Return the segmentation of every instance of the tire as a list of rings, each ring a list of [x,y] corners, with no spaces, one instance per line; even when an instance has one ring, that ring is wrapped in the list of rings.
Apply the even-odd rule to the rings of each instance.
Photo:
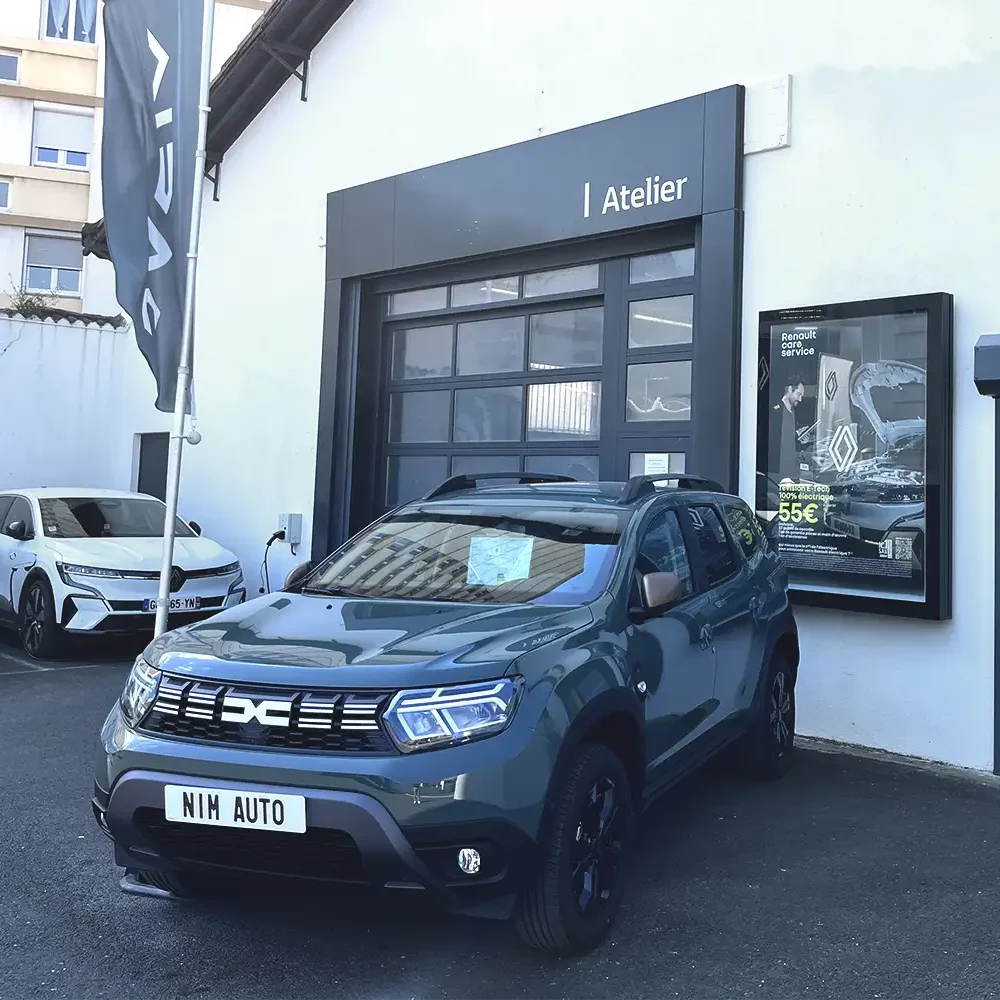
[[[58,624],[53,594],[47,579],[39,575],[30,579],[25,586],[21,595],[19,617],[19,633],[24,651],[32,659],[50,659],[58,655],[63,645],[63,634]]]
[[[789,769],[793,760],[795,715],[794,673],[787,657],[776,650],[769,661],[761,706],[750,729],[739,746],[741,765],[749,777],[766,780],[781,778]]]
[[[519,901],[515,921],[519,935],[529,946],[564,955],[582,954],[598,946],[606,936],[621,902],[635,822],[633,800],[626,769],[618,755],[603,745],[585,745],[577,752],[564,779],[554,784],[546,813],[540,870]]]

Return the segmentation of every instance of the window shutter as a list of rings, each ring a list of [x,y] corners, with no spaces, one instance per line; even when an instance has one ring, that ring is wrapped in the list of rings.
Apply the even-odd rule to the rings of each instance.
[[[93,151],[93,116],[38,110],[34,111],[34,146],[89,153]]]
[[[33,266],[82,269],[83,261],[82,245],[79,239],[44,236],[27,236],[26,256],[27,264]]]

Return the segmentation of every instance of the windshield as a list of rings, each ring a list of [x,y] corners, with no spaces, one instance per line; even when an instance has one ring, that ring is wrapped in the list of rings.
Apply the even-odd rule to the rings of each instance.
[[[623,513],[589,509],[527,509],[522,506],[484,508],[479,505],[465,509],[405,511],[381,522],[331,556],[308,581],[303,592],[346,593],[353,596],[495,604],[532,603],[569,606],[591,602],[606,586],[620,535],[628,516]]]
[[[46,537],[66,539],[95,538],[126,538],[163,537],[166,507],[163,503],[155,499],[104,497],[74,497],[70,498],[44,498],[39,500],[43,530]],[[177,537],[194,537],[194,531],[178,517],[175,528]]]

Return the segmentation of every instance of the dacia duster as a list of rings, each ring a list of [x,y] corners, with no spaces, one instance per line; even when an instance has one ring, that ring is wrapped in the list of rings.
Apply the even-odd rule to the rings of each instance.
[[[420,891],[463,913],[512,917],[527,943],[561,953],[585,952],[604,939],[621,900],[637,816],[655,797],[724,749],[756,776],[778,776],[787,768],[793,745],[798,642],[782,564],[745,502],[698,477],[636,477],[625,483],[578,483],[561,477],[524,474],[502,486],[488,476],[452,478],[424,497],[382,517],[317,565],[293,569],[284,589],[159,637],[139,657],[102,730],[92,809],[126,871],[123,888],[154,895],[193,896],[208,892],[220,876],[267,874]]]

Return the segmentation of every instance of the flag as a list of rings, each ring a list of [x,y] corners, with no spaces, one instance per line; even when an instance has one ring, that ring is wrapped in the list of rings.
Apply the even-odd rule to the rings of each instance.
[[[105,53],[106,59],[102,156],[104,219],[108,251],[116,273],[116,297],[133,322],[139,348],[151,368],[157,384],[156,408],[172,412],[181,346],[188,247],[193,203],[194,173],[198,131],[204,0],[106,0],[104,7]]]

